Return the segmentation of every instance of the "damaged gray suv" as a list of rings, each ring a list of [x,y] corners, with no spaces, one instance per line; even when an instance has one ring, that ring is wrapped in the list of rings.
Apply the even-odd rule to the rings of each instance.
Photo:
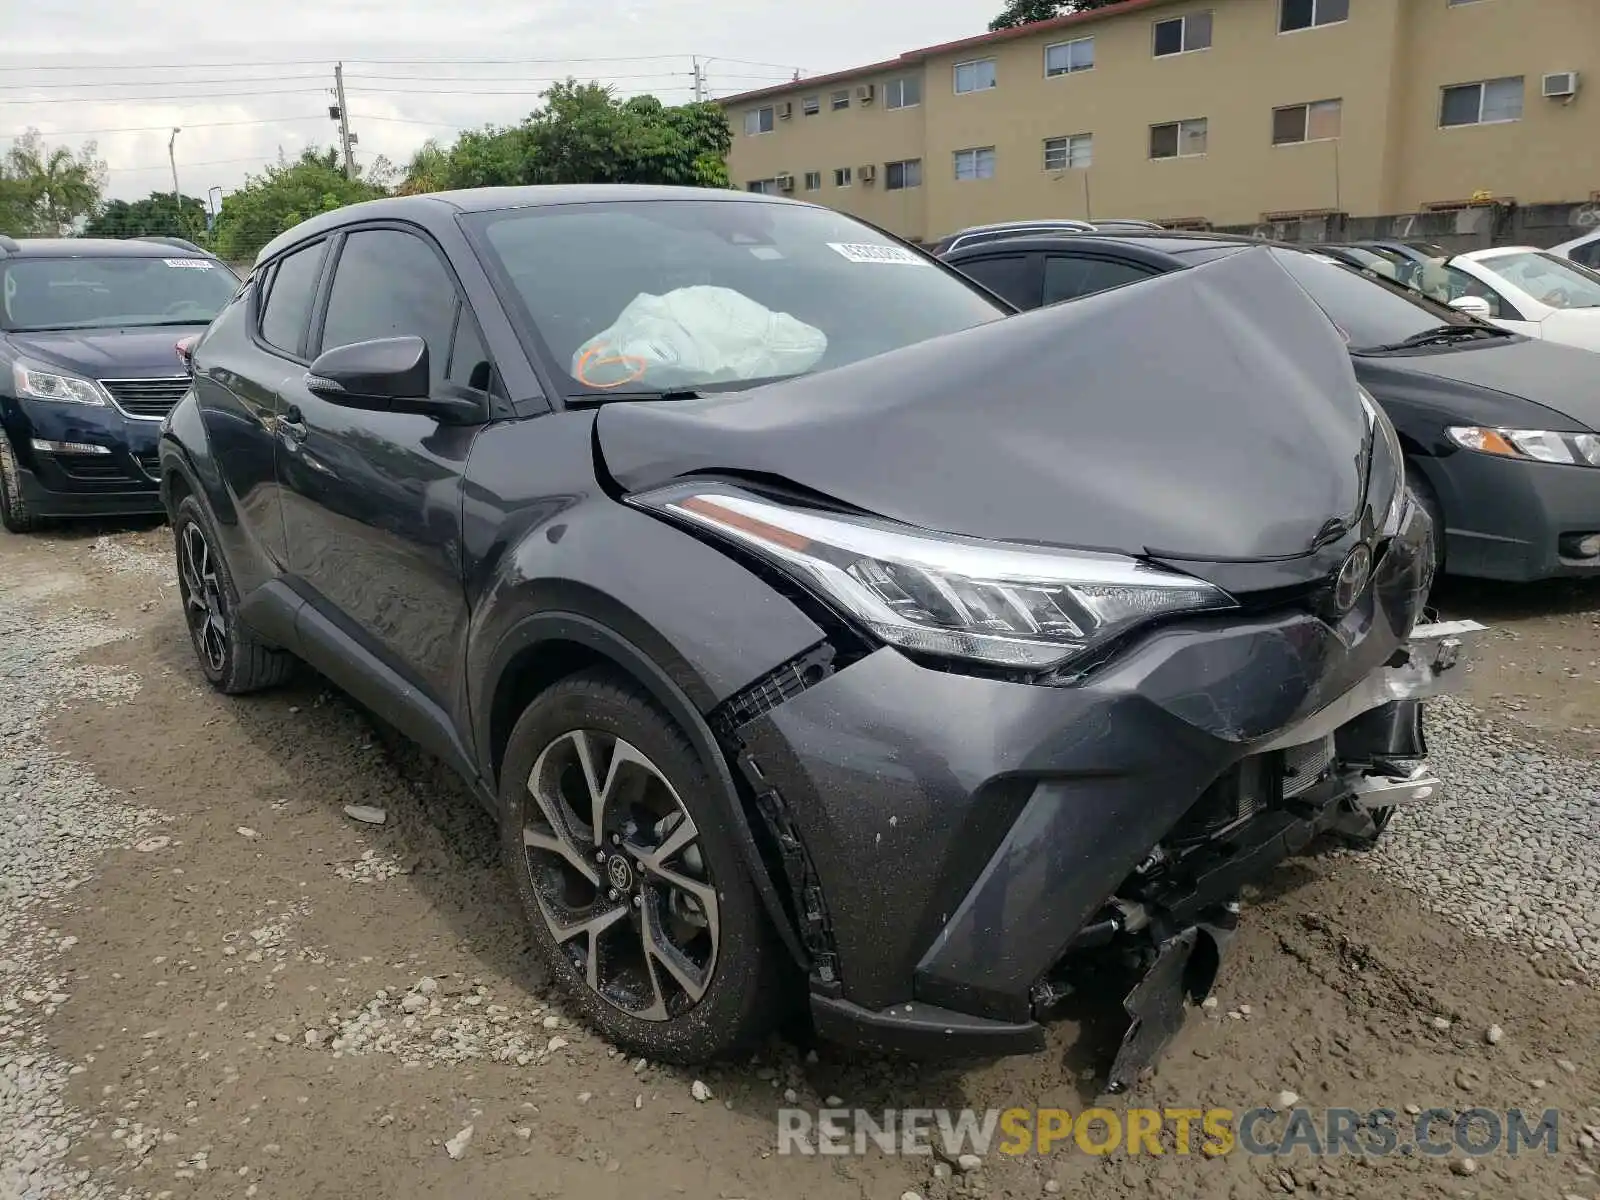
[[[175,534],[178,581],[201,671],[222,693],[277,683],[302,659],[458,771],[497,820],[532,944],[593,1024],[621,1045],[654,1058],[693,1062],[740,1049],[801,1003],[823,1037],[928,1058],[1029,1052],[1073,981],[1127,1005],[1129,1032],[1103,1082],[1118,1091],[1150,1064],[1213,978],[1246,886],[1322,834],[1370,841],[1397,805],[1431,798],[1420,701],[1449,687],[1469,627],[1419,626],[1432,564],[1429,518],[1410,500],[1393,428],[1358,386],[1342,341],[1266,250],[1021,316],[936,260],[840,213],[770,197],[666,188],[487,189],[382,200],[313,218],[265,247],[246,283],[192,351],[193,386],[162,426],[160,475]],[[1103,965],[1137,963],[1125,985]]]

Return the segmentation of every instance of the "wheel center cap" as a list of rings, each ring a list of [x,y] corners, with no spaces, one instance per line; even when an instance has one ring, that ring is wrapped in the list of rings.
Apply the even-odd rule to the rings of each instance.
[[[634,872],[628,860],[622,854],[617,854],[610,857],[606,866],[606,872],[610,885],[619,892],[627,892],[632,889],[634,880]]]

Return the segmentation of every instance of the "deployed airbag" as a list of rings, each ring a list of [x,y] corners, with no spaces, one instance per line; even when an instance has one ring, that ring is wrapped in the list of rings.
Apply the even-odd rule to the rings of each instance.
[[[786,313],[773,311],[733,289],[713,286],[689,286],[658,295],[641,293],[624,308],[612,325],[582,344],[573,356],[570,374],[590,387],[615,387],[635,382],[655,390],[791,375],[811,370],[828,350],[824,333]]]

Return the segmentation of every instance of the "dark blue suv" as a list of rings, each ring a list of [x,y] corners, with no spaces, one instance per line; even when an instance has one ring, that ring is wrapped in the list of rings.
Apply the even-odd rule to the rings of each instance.
[[[162,513],[155,454],[161,421],[190,385],[178,342],[204,330],[241,284],[222,261],[181,240],[15,239],[0,235],[0,498],[0,519],[10,532],[29,532],[50,518]]]

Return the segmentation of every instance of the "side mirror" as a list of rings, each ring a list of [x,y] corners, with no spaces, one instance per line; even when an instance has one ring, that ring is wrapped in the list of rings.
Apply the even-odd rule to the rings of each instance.
[[[1463,295],[1450,301],[1450,306],[1471,316],[1484,320],[1492,319],[1493,311],[1488,301],[1482,297],[1470,295]]]
[[[312,364],[304,380],[309,391],[331,404],[364,410],[401,412],[429,416],[446,423],[469,423],[483,419],[482,403],[454,396],[433,394],[428,347],[423,339],[412,335],[353,343],[325,351]]]

